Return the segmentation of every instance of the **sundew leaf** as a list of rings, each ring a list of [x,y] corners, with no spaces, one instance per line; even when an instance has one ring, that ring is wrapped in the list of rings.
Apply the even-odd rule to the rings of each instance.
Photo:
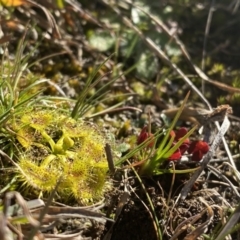
[[[139,59],[138,63],[136,67],[136,73],[140,78],[151,79],[156,75],[159,67],[157,58],[154,56],[150,56],[149,57],[150,53],[149,51],[145,51],[143,52],[142,52],[135,58]]]
[[[122,143],[118,145],[115,150],[116,151],[121,154],[124,152],[127,152],[130,148],[130,144],[124,143]]]
[[[178,56],[182,54],[181,51],[182,50],[179,50],[177,46],[174,44],[167,44],[165,47],[166,51],[169,56]]]
[[[98,31],[94,32],[92,31],[90,32],[89,30],[88,37],[89,35],[88,39],[91,46],[96,49],[102,52],[108,51],[109,50],[113,47],[116,40],[112,35],[110,35],[108,31]]]

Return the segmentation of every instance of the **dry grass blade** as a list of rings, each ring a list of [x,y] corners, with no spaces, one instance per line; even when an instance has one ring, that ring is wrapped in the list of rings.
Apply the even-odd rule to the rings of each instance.
[[[107,219],[103,214],[95,211],[86,209],[86,207],[52,207],[50,206],[47,210],[46,212],[45,209],[47,208],[39,208],[31,211],[32,216],[36,219],[41,219],[41,215],[43,216],[41,221],[41,225],[42,225],[39,230],[44,231],[53,229],[56,224],[61,220],[68,219],[78,219],[82,218],[87,219],[93,219],[94,221],[106,223],[106,220],[112,221],[111,219]],[[43,234],[46,239],[57,239],[55,238],[64,239],[82,239],[80,235],[81,231],[77,232],[69,232],[65,235],[61,234]],[[25,226],[25,232],[27,233],[29,230],[29,226]],[[99,208],[96,206],[90,206],[87,208],[95,208]],[[36,232],[35,235],[36,237]]]
[[[237,188],[236,188],[230,180],[219,171],[212,166],[210,164],[208,167],[214,174],[214,175],[218,176],[218,177],[223,179],[224,181],[228,183],[228,186],[232,188],[232,190],[236,195],[239,200],[240,200],[240,195]],[[230,164],[229,165],[232,167]]]
[[[80,16],[85,19],[85,20],[95,24],[100,27],[107,27],[103,24],[105,23],[98,22],[100,21],[95,18],[88,12],[81,7],[80,3],[73,0],[65,0],[65,2],[69,4],[75,11],[79,12]]]
[[[203,170],[204,170],[211,159],[216,150],[220,143],[220,142],[228,129],[230,125],[230,123],[227,117],[228,116],[226,116],[218,133],[215,138],[209,151],[205,156],[202,161],[201,166],[193,175],[181,191],[180,196],[182,200],[184,200],[192,187],[194,183],[197,179]]]
[[[0,239],[4,239],[2,240],[9,239],[13,239],[13,235],[12,232],[7,225],[7,218],[1,211],[0,214]]]
[[[100,116],[106,114],[119,112],[128,111],[126,110],[135,111],[142,112],[142,110],[136,107],[128,106],[121,107],[117,108],[117,106],[122,105],[126,102],[121,102],[117,104],[112,106],[107,109],[97,113],[93,114],[90,115],[89,118],[94,118],[92,117]]]
[[[179,224],[175,230],[175,232],[173,236],[172,236],[170,240],[177,240],[180,234],[187,230],[187,229],[190,223],[192,225],[200,219],[201,219],[203,215],[208,211],[206,209],[204,210],[200,213],[188,218],[189,219],[184,220],[183,222]]]
[[[57,182],[55,187],[51,193],[45,206],[41,212],[40,213],[38,218],[39,224],[33,227],[27,237],[28,240],[29,240],[33,239],[36,234],[38,234],[40,228],[43,221],[44,217],[46,214],[50,205],[51,204],[58,187],[60,183],[62,177],[60,175],[58,182]]]
[[[39,226],[39,222],[32,217],[27,205],[25,201],[21,195],[20,193],[13,191],[11,192],[7,192],[5,196],[4,207],[4,213],[7,217],[7,213],[9,206],[10,208],[10,200],[13,198],[15,198],[20,207],[21,207],[25,217],[28,219],[29,223],[33,226]]]
[[[170,202],[171,201],[173,189],[175,180],[176,179],[175,166],[176,165],[172,164],[173,172],[172,178],[171,181],[170,189],[168,193],[167,204],[168,206]]]
[[[26,1],[33,6],[40,8],[44,13],[46,15],[48,22],[54,33],[55,37],[56,37],[60,39],[61,37],[61,35],[57,25],[55,19],[51,13],[46,9],[48,8],[46,8],[40,4],[36,3],[35,1],[27,0]]]
[[[45,206],[44,202],[40,199],[36,199],[32,200],[26,202],[27,209],[30,209],[28,210],[39,208]],[[18,208],[18,204],[15,204],[8,207],[7,211],[7,215],[9,216],[16,215],[18,216],[24,214],[23,210]],[[13,218],[12,218],[13,220],[15,219]]]
[[[1,217],[1,227],[2,233],[4,237],[0,239],[7,239],[5,235],[9,233],[9,229],[10,230],[18,236],[18,239],[22,239],[23,238],[23,234],[11,223],[14,219],[15,218],[10,219],[8,214],[8,210],[10,206],[10,203],[13,198],[15,198],[18,204],[22,209],[22,211],[24,215],[24,218],[25,216],[32,227],[36,227],[40,226],[40,223],[32,217],[32,216],[25,201],[21,195],[21,194],[15,191],[10,191],[12,192],[8,192],[5,194],[4,205],[3,214]]]
[[[104,214],[94,211],[78,207],[49,207],[46,215],[43,220],[45,222],[47,222],[53,219],[55,219],[55,220],[61,217],[65,218],[74,217],[79,217],[90,218],[96,220],[96,221],[109,220],[111,221],[111,219],[107,219]],[[43,208],[42,208],[32,211],[33,216],[37,217],[42,212]]]
[[[208,16],[205,28],[204,38],[202,54],[202,58],[201,67],[204,72],[205,69],[205,63],[206,53],[207,41],[209,36],[210,26],[212,21],[213,13],[215,9],[215,0],[212,0],[211,5],[209,9]],[[204,93],[205,84],[203,80],[202,85],[202,89]]]
[[[186,240],[194,240],[198,238],[200,236],[205,232],[206,232],[208,225],[212,222],[214,215],[214,213],[212,209],[201,196],[199,199],[204,205],[206,205],[207,210],[208,214],[208,216],[207,220],[195,229],[183,239]]]
[[[112,219],[109,219],[105,217],[102,213],[91,210],[86,209],[83,207],[49,207],[41,222],[41,227],[39,230],[43,232],[53,230],[54,227],[61,221],[65,219],[67,220],[70,219],[91,219],[98,222],[103,222],[101,223],[105,224],[106,220],[113,221]],[[44,237],[47,239],[57,239],[55,238],[64,239],[82,239],[81,234],[83,233],[79,230],[77,233],[73,231],[67,231],[66,233],[58,234],[49,234],[43,233]],[[42,208],[38,208],[40,209],[32,210],[31,212],[33,217],[37,219],[39,219],[39,215],[41,215],[44,209]],[[30,228],[26,226],[26,232]],[[94,206],[89,206],[90,209]]]
[[[81,233],[77,233],[73,234],[69,234],[67,235],[61,234],[44,234],[44,239],[47,240],[62,240],[60,239],[67,240],[80,240],[89,239],[87,238],[83,238],[81,235]]]
[[[42,10],[45,15],[47,19],[47,25],[50,26],[50,30],[52,30],[55,37],[59,39],[61,38],[61,35],[56,22],[55,19],[48,9],[48,8],[44,6],[44,4],[48,5],[50,4],[46,2],[48,1],[41,1],[41,4],[40,4],[35,1],[29,0],[25,0],[23,1],[24,5],[29,5],[34,7],[39,8]],[[37,18],[37,15],[33,16],[36,18]],[[1,7],[1,3],[0,5]]]
[[[228,114],[232,114],[232,108],[228,105],[221,105],[216,108],[212,110],[208,110],[199,108],[185,107],[184,108],[179,118],[180,119],[190,121],[194,123],[198,123],[200,125],[204,125],[210,123],[208,122],[222,121],[227,113]],[[162,113],[171,118],[173,118],[179,110],[179,108],[173,108],[162,111]]]
[[[240,203],[233,213],[229,218],[227,222],[222,229],[218,234],[216,238],[214,239],[217,240],[224,240],[226,236],[230,233],[235,226],[238,221],[239,221],[240,213]]]

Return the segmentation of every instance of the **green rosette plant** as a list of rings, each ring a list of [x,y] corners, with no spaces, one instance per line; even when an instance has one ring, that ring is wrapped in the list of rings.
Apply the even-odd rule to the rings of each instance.
[[[104,191],[111,185],[106,180],[107,177],[108,165],[105,153],[105,147],[106,141],[104,137],[95,126],[82,120],[76,120],[56,110],[47,110],[45,109],[39,110],[33,108],[24,112],[21,117],[16,117],[9,126],[16,134],[17,145],[20,150],[17,173],[18,179],[27,188],[33,188],[39,190],[42,194],[52,192],[60,178],[60,183],[57,191],[60,197],[66,200],[72,197],[85,204],[98,200],[103,197]]]

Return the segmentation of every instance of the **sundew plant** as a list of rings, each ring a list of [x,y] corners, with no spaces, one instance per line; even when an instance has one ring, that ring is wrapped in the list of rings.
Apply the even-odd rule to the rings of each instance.
[[[72,106],[74,113],[71,111],[68,103],[73,101],[66,97],[53,97],[42,95],[42,90],[48,84],[49,80],[30,74],[28,67],[27,60],[19,54],[18,58],[13,62],[3,60],[1,64],[2,76],[0,79],[0,101],[1,107],[0,122],[2,126],[0,134],[1,138],[0,143],[4,152],[8,153],[12,160],[11,166],[4,164],[4,169],[11,169],[6,171],[6,178],[2,178],[2,184],[8,185],[8,188],[16,190],[20,188],[29,195],[42,196],[46,196],[55,189],[56,184],[58,183],[57,194],[57,198],[66,201],[73,199],[82,204],[89,204],[99,200],[103,197],[105,190],[109,188],[111,184],[107,181],[108,165],[105,152],[106,139],[98,127],[94,124],[84,120],[84,110],[80,114],[79,109],[85,106],[88,108],[94,105],[94,95],[91,102],[85,102],[88,91],[95,85],[91,84],[98,70],[102,65],[90,76],[84,89],[82,94],[76,102],[76,106]],[[25,45],[21,42],[18,52],[21,52]],[[14,184],[9,186],[10,178],[14,180]]]

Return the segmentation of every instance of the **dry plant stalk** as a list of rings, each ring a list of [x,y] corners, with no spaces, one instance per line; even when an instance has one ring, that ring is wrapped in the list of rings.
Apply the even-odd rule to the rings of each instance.
[[[208,110],[200,108],[185,107],[182,112],[182,113],[179,118],[179,119],[186,120],[190,121],[194,123],[198,123],[200,125],[206,125],[211,122],[219,121],[223,120],[226,114],[232,114],[232,109],[229,105],[225,104],[226,105],[221,105],[211,111],[212,110]],[[176,108],[172,109],[168,109],[163,111],[163,113],[167,116],[171,118],[173,118],[177,112],[178,112],[179,108]]]

